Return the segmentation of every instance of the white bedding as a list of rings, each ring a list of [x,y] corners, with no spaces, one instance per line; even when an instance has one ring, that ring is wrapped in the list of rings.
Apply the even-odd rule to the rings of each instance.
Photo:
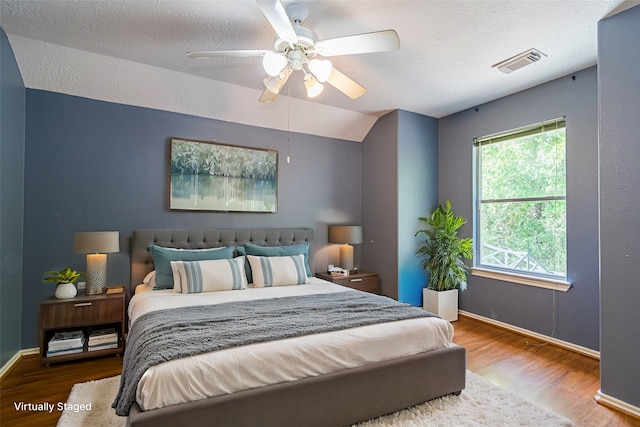
[[[415,354],[452,345],[453,327],[449,322],[435,317],[428,317],[354,328],[345,330],[243,346],[167,362],[150,368],[143,376],[138,385],[136,398],[139,405],[144,411],[252,388],[319,375],[343,369]],[[138,289],[129,304],[129,319],[132,324],[141,314],[156,310],[206,304],[218,304],[232,301],[266,299],[287,296],[323,293],[342,292],[350,289],[319,279],[312,279],[311,283],[305,285],[261,288],[194,294],[179,294],[170,290],[143,292],[144,288]]]

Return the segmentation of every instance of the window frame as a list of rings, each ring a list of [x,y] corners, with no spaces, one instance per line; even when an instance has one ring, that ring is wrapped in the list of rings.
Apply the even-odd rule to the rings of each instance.
[[[481,234],[481,206],[483,202],[488,202],[482,199],[482,167],[480,153],[480,148],[485,145],[507,141],[559,129],[565,128],[565,137],[566,139],[566,117],[558,118],[476,138],[473,139],[474,179],[474,237],[475,255],[471,271],[471,275],[525,285],[538,287],[566,292],[572,286],[568,279],[568,271],[565,271],[565,276],[547,275],[529,271],[504,268],[481,263],[480,252],[482,243]],[[566,205],[567,198],[566,193],[566,185],[567,145],[565,140],[565,189],[564,196],[552,196],[530,197],[488,200],[490,202],[519,202],[564,200]],[[567,218],[565,214],[565,233],[566,231]],[[565,255],[568,248],[565,243]]]

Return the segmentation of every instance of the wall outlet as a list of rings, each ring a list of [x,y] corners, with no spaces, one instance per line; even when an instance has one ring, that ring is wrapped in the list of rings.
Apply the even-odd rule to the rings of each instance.
[[[85,289],[85,282],[78,282],[78,290],[81,290]]]

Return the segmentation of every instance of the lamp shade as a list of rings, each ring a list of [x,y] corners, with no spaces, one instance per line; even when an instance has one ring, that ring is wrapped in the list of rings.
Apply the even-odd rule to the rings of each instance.
[[[263,66],[266,72],[271,76],[276,76],[280,74],[280,73],[288,63],[288,60],[286,56],[269,51],[264,55],[263,60]]]
[[[323,82],[327,81],[331,74],[333,68],[330,60],[311,59],[308,64],[309,69],[315,76],[319,82]]]
[[[319,95],[323,91],[324,87],[313,75],[307,75],[304,79],[304,84],[307,90],[307,95],[309,98],[313,98]]]
[[[271,92],[275,94],[279,94],[281,90],[285,83],[285,80],[281,79],[277,77],[268,77],[263,80],[266,88]]]
[[[266,87],[271,93],[278,95],[286,82],[292,72],[291,68],[285,68],[279,75],[265,78],[263,81]]]
[[[100,231],[98,232],[78,232],[74,233],[74,252],[87,254],[94,253],[110,253],[119,252],[119,231]]]
[[[362,244],[362,226],[356,226],[344,225],[342,226],[329,226],[329,230],[328,243],[349,244]]]

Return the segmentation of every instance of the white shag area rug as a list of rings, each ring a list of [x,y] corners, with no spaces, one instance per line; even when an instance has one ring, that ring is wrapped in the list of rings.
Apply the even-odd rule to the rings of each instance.
[[[357,424],[357,427],[429,427],[434,426],[441,427],[484,426],[499,427],[525,426],[538,427],[572,426],[569,420],[543,408],[512,393],[467,370],[466,387],[459,396],[446,396],[382,417]],[[118,389],[120,376],[100,380],[77,384],[73,387],[67,402],[69,409],[64,410],[58,422],[58,427],[125,427],[125,417],[117,417],[111,406]],[[89,405],[92,410],[81,410],[73,411],[74,405]]]

